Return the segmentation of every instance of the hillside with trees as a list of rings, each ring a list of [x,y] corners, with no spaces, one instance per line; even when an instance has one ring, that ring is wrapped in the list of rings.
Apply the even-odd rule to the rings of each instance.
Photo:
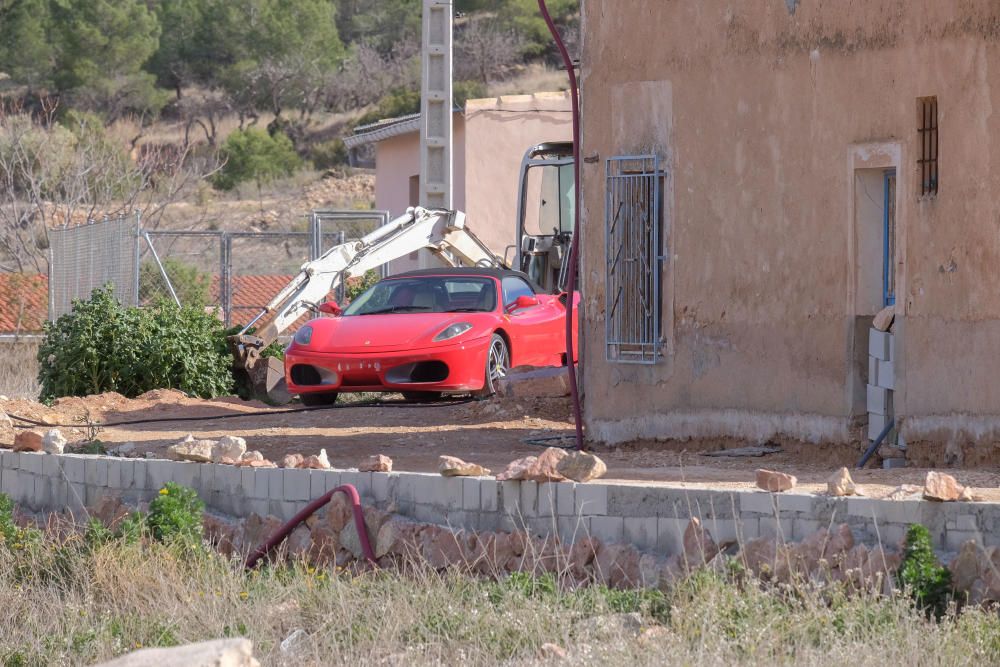
[[[371,176],[345,167],[346,155],[341,138],[359,124],[419,111],[421,0],[0,0],[0,271],[45,272],[48,228],[141,209],[145,227],[202,228],[299,229],[305,213],[315,206],[371,207]],[[566,87],[536,0],[455,0],[455,98],[459,105],[467,98]],[[578,0],[549,0],[549,5],[572,47],[578,40]]]

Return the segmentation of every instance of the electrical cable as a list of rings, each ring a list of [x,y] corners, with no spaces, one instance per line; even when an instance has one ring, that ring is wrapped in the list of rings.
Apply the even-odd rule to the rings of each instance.
[[[34,426],[72,428],[87,426],[106,428],[110,427],[156,423],[207,421],[237,418],[293,414],[334,409],[340,409],[374,407],[401,408],[432,407],[451,407],[476,402],[483,399],[468,398],[459,400],[431,402],[387,401],[374,401],[351,403],[337,405],[271,410],[258,410],[245,412],[200,416],[148,418],[99,423],[82,422],[70,424],[49,423],[20,416],[9,412],[10,419]],[[25,426],[14,425],[21,428],[29,428]]]
[[[585,447],[584,440],[580,398],[576,374],[576,362],[573,358],[573,314],[574,306],[573,299],[576,283],[579,248],[579,224],[575,224],[567,260],[569,266],[567,279],[566,330],[567,368],[570,392],[573,404],[576,439],[576,448],[582,451]],[[569,79],[572,108],[573,147],[574,161],[574,211],[577,223],[580,219],[580,138],[579,93],[574,64],[548,10],[545,0],[537,0],[539,8],[564,62]]]

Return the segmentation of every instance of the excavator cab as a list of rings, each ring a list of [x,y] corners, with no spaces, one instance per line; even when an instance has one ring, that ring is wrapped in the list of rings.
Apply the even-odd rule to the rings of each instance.
[[[566,261],[575,227],[573,143],[569,142],[552,142],[535,145],[526,152],[521,164],[518,194],[518,208],[515,251],[514,266],[529,276],[534,282],[552,293],[565,290],[568,266]]]

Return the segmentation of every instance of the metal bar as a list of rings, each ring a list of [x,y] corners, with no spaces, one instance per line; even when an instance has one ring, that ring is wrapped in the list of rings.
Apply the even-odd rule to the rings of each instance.
[[[876,439],[872,443],[864,453],[859,461],[856,468],[861,470],[868,461],[879,449],[883,441],[894,427],[894,419],[891,419]]]
[[[143,234],[152,255],[162,275],[170,293],[177,306],[181,308],[181,304],[164,267],[153,244],[148,232],[144,232]]]

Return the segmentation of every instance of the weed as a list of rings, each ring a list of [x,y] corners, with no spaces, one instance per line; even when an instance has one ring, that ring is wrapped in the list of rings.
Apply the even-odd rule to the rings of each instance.
[[[150,504],[146,522],[153,537],[164,542],[178,542],[185,545],[194,545],[200,542],[202,534],[202,518],[205,505],[193,490],[169,481],[160,491],[158,495]]]
[[[951,574],[948,569],[940,565],[933,551],[930,534],[926,527],[919,524],[913,524],[908,528],[902,562],[897,573],[897,581],[901,587],[910,592],[918,608],[940,620],[947,610],[951,592]]]

